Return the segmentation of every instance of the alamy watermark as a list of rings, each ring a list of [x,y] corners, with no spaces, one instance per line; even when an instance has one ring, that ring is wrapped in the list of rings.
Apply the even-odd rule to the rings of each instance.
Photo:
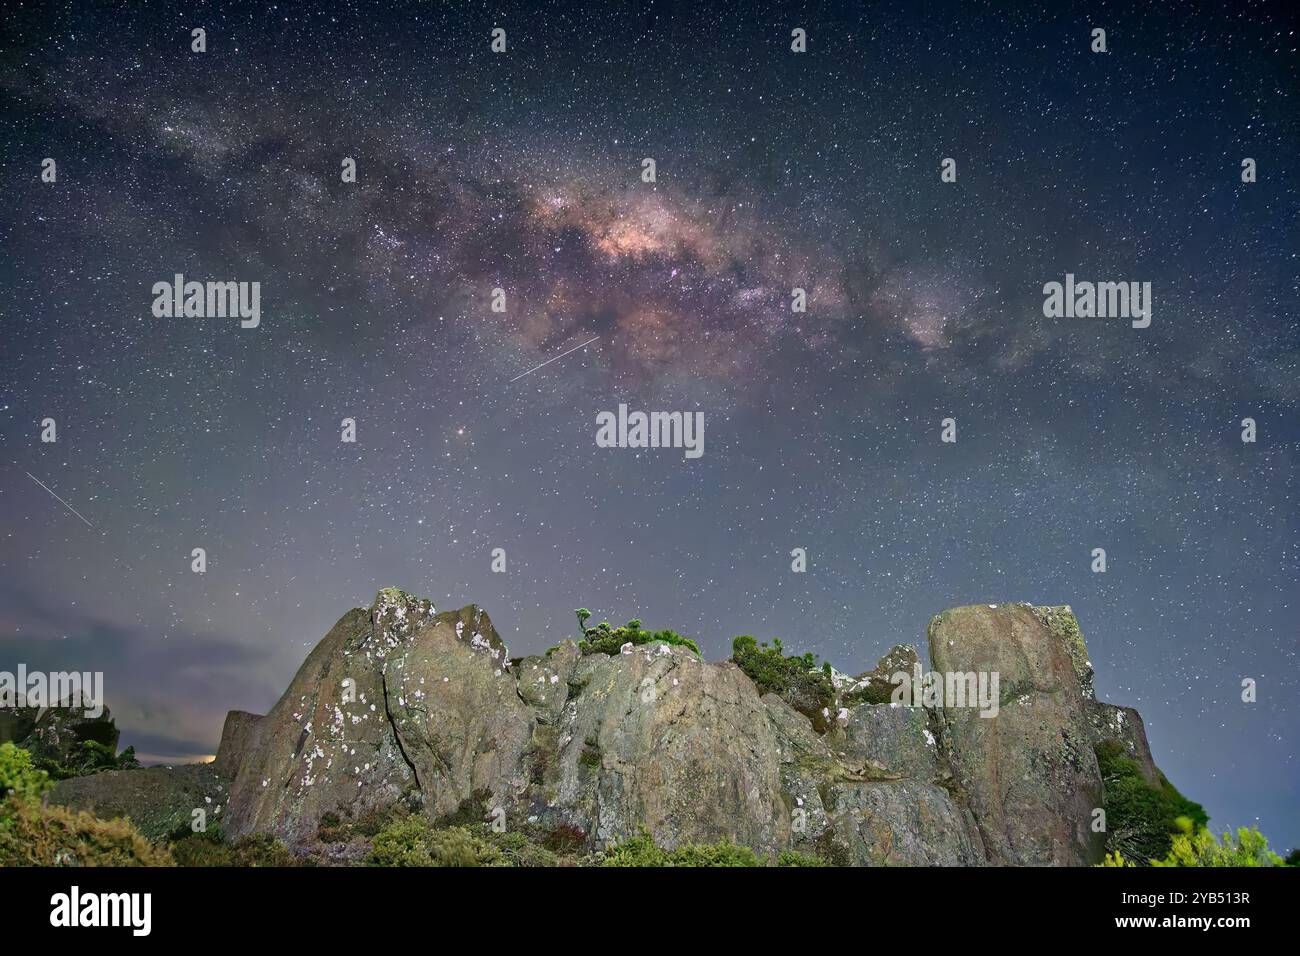
[[[704,444],[704,412],[629,412],[627,404],[619,404],[617,413],[602,410],[596,417],[597,430],[596,443],[599,448],[682,448],[686,459],[702,457]]]
[[[215,318],[238,317],[242,328],[256,328],[260,323],[260,281],[186,281],[183,274],[177,273],[172,282],[161,281],[153,284],[152,293],[155,297],[151,313],[158,318]]]
[[[86,718],[98,719],[104,712],[103,672],[55,672],[29,671],[25,664],[19,663],[16,672],[0,671],[0,709],[24,707],[43,708],[65,706],[82,709]]]
[[[944,708],[979,708],[981,717],[992,718],[998,716],[1000,703],[999,691],[1000,677],[997,671],[944,672],[922,672],[920,663],[915,663],[911,674],[901,670],[890,675],[890,682],[896,686],[891,694],[891,703],[911,707]]]
[[[1133,328],[1145,329],[1150,326],[1152,315],[1152,282],[1076,281],[1073,273],[1066,273],[1065,283],[1050,281],[1043,286],[1044,301],[1042,314],[1049,318],[1119,318],[1130,319]]]
[[[129,928],[136,937],[148,936],[151,931],[151,893],[145,892],[81,892],[79,886],[73,885],[67,893],[57,893],[51,896],[50,926],[58,928],[93,927],[116,927]]]

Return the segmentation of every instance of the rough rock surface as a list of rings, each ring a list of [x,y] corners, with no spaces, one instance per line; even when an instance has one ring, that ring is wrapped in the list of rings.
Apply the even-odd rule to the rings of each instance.
[[[944,749],[959,786],[967,796],[992,862],[1016,865],[1066,865],[1098,860],[1104,852],[1104,834],[1092,832],[1092,810],[1102,805],[1101,783],[1086,705],[1092,702],[1091,671],[1073,615],[1066,609],[1011,605],[973,605],[943,612],[930,622],[929,641],[934,670],[941,673],[997,672],[1000,676],[1000,705],[997,717],[987,717],[975,708],[944,707],[937,710]]]
[[[348,612],[311,653],[282,697],[265,717],[232,711],[202,786],[186,778],[195,768],[108,773],[58,785],[56,799],[102,812],[118,807],[139,818],[120,781],[136,775],[170,776],[179,783],[138,788],[150,819],[182,820],[209,786],[230,786],[222,821],[228,835],[268,830],[292,845],[310,841],[327,812],[357,816],[403,801],[434,819],[468,809],[517,821],[577,828],[595,849],[647,830],[665,847],[728,838],[768,856],[792,847],[850,865],[1087,864],[1101,857],[1101,841],[1089,826],[1102,789],[1092,746],[1101,739],[1118,739],[1143,767],[1156,773],[1137,712],[1095,701],[1086,647],[1070,609],[982,605],[946,610],[929,627],[931,667],[938,672],[996,670],[1000,676],[999,713],[985,718],[976,708],[875,703],[892,673],[917,663],[914,649],[897,645],[872,672],[837,680],[841,704],[826,734],[777,695],[763,694],[736,664],[704,662],[687,648],[656,643],[585,657],[571,640],[543,655],[512,660],[486,614],[474,606],[440,614],[427,602],[387,588],[371,607]]]

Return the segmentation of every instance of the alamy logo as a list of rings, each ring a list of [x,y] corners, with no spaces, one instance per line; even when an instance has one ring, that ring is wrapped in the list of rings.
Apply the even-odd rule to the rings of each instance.
[[[993,718],[998,715],[1000,704],[999,689],[1000,679],[999,672],[922,672],[920,663],[915,663],[911,674],[900,670],[891,675],[890,682],[896,685],[891,695],[891,703],[902,706],[936,708],[979,708],[981,718]]]
[[[78,886],[73,885],[68,893],[56,893],[51,898],[50,925],[56,927],[131,927],[134,936],[149,936],[151,929],[151,893],[91,893],[81,894]]]
[[[28,671],[25,664],[19,663],[16,672],[0,671],[0,709],[23,707],[45,708],[58,706],[81,707],[87,718],[96,719],[103,714],[103,672],[54,672]]]
[[[1151,324],[1152,310],[1152,282],[1076,282],[1073,274],[1066,273],[1064,284],[1054,281],[1046,283],[1043,288],[1044,297],[1043,314],[1049,318],[1131,318],[1133,328],[1145,329]]]
[[[602,411],[596,415],[596,445],[601,448],[682,448],[686,459],[699,458],[703,455],[704,412],[628,412],[627,404],[619,404],[617,413]]]
[[[242,328],[256,328],[260,323],[260,282],[234,281],[185,281],[183,274],[175,274],[173,282],[159,281],[152,286],[152,293],[155,297],[151,313],[158,318],[215,318],[238,317]]]

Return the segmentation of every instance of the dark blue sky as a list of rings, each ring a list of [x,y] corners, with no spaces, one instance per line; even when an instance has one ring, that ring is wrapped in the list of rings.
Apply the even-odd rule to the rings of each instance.
[[[1222,827],[1258,823],[1279,850],[1300,844],[1296,709],[1300,404],[1297,19],[1280,5],[1026,5],[958,4],[767,7],[750,3],[609,5],[193,5],[9,4],[0,16],[1,186],[9,214],[0,221],[0,667],[101,669],[126,742],[160,759],[212,753],[227,708],[268,709],[309,649],[344,611],[391,584],[433,598],[440,608],[484,605],[516,654],[536,652],[573,632],[572,608],[679,630],[722,659],[737,633],[779,638],[856,674],[898,641],[922,644],[929,617],[950,605],[1015,601],[1072,605],[1083,623],[1102,698],[1141,709],[1159,766]],[[596,448],[594,416],[618,407],[705,412],[705,455]],[[175,275],[261,282],[263,322],[153,318],[151,286]],[[1153,283],[1153,323],[1043,318],[1042,286],[1065,276]],[[599,341],[511,383],[511,378],[597,335]],[[791,287],[809,289],[808,313],[789,312]],[[788,51],[793,27],[809,31],[808,54]],[[1106,28],[1109,53],[1089,52],[1091,28]],[[340,183],[341,157],[357,159],[358,183]],[[793,547],[808,549],[809,572],[789,572]],[[1258,679],[1258,703],[1240,702],[1241,678]],[[190,29],[207,29],[208,53],[190,53]],[[342,418],[357,419],[358,443],[339,443]],[[944,417],[958,419],[958,443],[939,443]],[[37,486],[29,472],[79,511],[90,528]],[[507,29],[507,53],[487,49],[494,26]],[[1258,443],[1240,442],[1241,418],[1257,420]],[[957,183],[939,182],[942,158],[957,159]],[[1258,183],[1240,182],[1242,158],[1258,161]],[[207,573],[190,573],[193,547],[207,549]],[[1108,572],[1090,572],[1092,548],[1107,549]],[[45,156],[58,160],[57,184],[38,177]],[[44,417],[57,419],[58,442],[39,441]],[[492,288],[507,290],[507,313],[489,310]],[[640,181],[642,158],[657,160],[657,183]],[[489,571],[495,547],[506,549],[508,573]]]

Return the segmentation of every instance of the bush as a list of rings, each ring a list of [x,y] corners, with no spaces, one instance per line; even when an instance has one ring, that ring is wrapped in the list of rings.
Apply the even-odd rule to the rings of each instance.
[[[289,867],[305,865],[304,861],[295,856],[284,844],[270,834],[249,834],[231,843],[226,841],[219,826],[214,825],[204,832],[179,835],[170,841],[169,849],[177,865],[188,867]]]
[[[498,833],[488,824],[442,826],[419,816],[409,816],[393,821],[376,836],[365,862],[372,866],[431,867],[552,867],[574,865],[577,853],[586,842],[586,834],[578,828],[562,824],[549,830],[539,826]]]
[[[288,867],[301,865],[301,861],[281,842],[270,834],[258,833],[244,836],[230,845],[233,861],[231,865],[238,867]]]
[[[1151,861],[1151,866],[1162,867],[1270,867],[1283,865],[1282,858],[1268,849],[1267,840],[1255,827],[1239,828],[1235,837],[1226,831],[1220,839],[1203,826],[1197,828],[1189,817],[1181,817],[1178,822],[1179,832],[1173,837],[1171,849],[1164,859]]]
[[[233,855],[229,846],[220,840],[201,833],[192,833],[172,840],[169,845],[169,850],[177,866],[184,867],[234,867]]]
[[[571,864],[572,860],[567,861],[554,850],[535,840],[527,833],[519,831],[512,831],[504,833],[495,833],[486,825],[481,825],[475,836],[478,841],[496,851],[499,856],[485,865],[519,867],[552,867]]]
[[[57,806],[45,807],[39,801],[10,795],[0,807],[0,866],[172,866],[175,862],[166,850],[155,847],[126,819],[102,820],[86,812],[80,812]]]
[[[415,866],[464,867],[502,865],[503,853],[475,835],[468,827],[456,826],[444,829],[436,828],[422,817],[412,816],[392,823],[376,836],[366,863],[373,866]]]
[[[1209,819],[1202,807],[1184,797],[1162,775],[1157,786],[1148,782],[1136,761],[1126,756],[1122,745],[1115,741],[1102,741],[1095,749],[1103,783],[1103,800],[1107,829],[1106,849],[1139,864],[1162,858],[1170,851],[1175,833],[1179,832],[1178,818],[1187,817],[1197,829],[1205,826]]]
[[[761,694],[775,693],[801,713],[810,718],[819,734],[830,730],[836,706],[836,693],[830,674],[829,663],[818,668],[815,656],[810,653],[799,656],[785,656],[781,640],[774,639],[770,648],[766,642],[759,645],[752,636],[744,635],[734,638],[732,659],[753,681]]]
[[[692,844],[681,847],[671,853],[671,865],[678,867],[755,867],[763,865],[752,850],[747,847],[739,846],[726,841],[712,844]]]
[[[642,831],[639,835],[605,850],[601,862],[601,866],[614,867],[665,867],[671,865],[667,854],[658,846],[647,832]]]
[[[610,867],[758,867],[764,864],[751,849],[725,841],[709,844],[688,844],[670,852],[660,848],[646,831],[642,830],[638,835],[605,850],[600,859],[600,865]],[[787,863],[782,865],[820,865]]]
[[[577,613],[581,631],[584,636],[577,644],[583,655],[602,653],[613,656],[619,653],[623,645],[629,643],[638,646],[656,642],[685,647],[701,657],[700,650],[695,642],[670,630],[649,631],[642,629],[641,620],[633,619],[622,627],[611,628],[608,622],[603,622],[595,627],[587,628],[585,622],[590,613],[580,608]]]
[[[48,773],[35,767],[30,754],[25,750],[16,747],[13,743],[7,742],[0,746],[0,800],[12,795],[20,799],[39,799],[52,785]]]
[[[819,857],[792,850],[786,850],[779,854],[776,860],[776,866],[781,867],[825,867],[829,865]]]

